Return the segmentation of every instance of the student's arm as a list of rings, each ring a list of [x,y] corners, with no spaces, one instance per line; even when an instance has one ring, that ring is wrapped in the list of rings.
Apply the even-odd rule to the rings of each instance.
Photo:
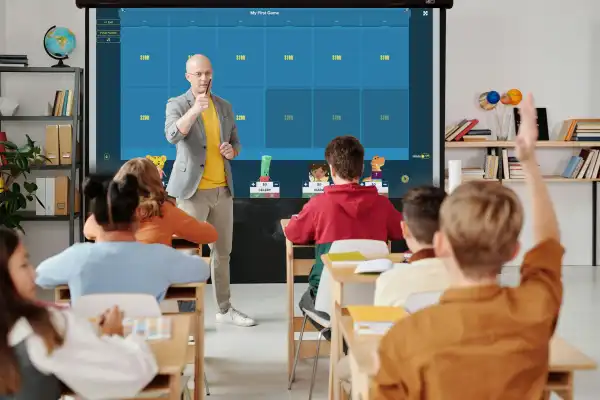
[[[397,354],[397,346],[396,341],[399,339],[395,333],[398,330],[395,324],[382,339],[380,345],[378,352],[378,359],[379,369],[373,380],[371,387],[370,400],[401,400],[408,399],[407,385],[403,382],[403,369],[407,369],[409,363],[399,358]]]
[[[154,355],[141,337],[134,335],[124,338],[117,336],[98,336],[88,321],[75,318],[71,313],[54,311],[53,316],[57,321],[56,325],[61,325],[65,328],[59,330],[64,335],[64,344],[49,354],[42,339],[36,335],[28,336],[26,344],[29,357],[33,365],[43,373],[54,375],[79,396],[87,399],[134,398],[157,374],[158,369]]]
[[[536,110],[530,94],[521,105],[521,123],[516,142],[517,156],[522,166],[531,204],[531,214],[533,218],[533,232],[535,247],[525,255],[521,269],[521,287],[526,289],[526,293],[533,300],[547,300],[543,303],[549,312],[557,315],[562,301],[562,286],[561,273],[564,250],[559,241],[560,237],[557,219],[549,193],[540,171],[535,154],[535,146],[538,135],[536,117]]]
[[[403,234],[401,227],[401,222],[403,219],[401,212],[400,213],[388,199],[389,212],[388,213],[387,222],[388,240],[400,240],[404,239]]]
[[[86,260],[88,246],[93,244],[77,244],[70,247],[62,252],[43,261],[36,269],[36,284],[43,288],[53,288],[60,285],[67,284],[72,276],[76,274],[80,265]]]
[[[170,203],[165,203],[164,207],[165,211],[163,218],[165,218],[167,224],[173,228],[173,233],[180,238],[184,239],[193,243],[202,244],[207,244],[216,242],[217,238],[217,230],[209,223],[200,221],[194,217]]]
[[[316,210],[317,208],[315,202],[316,198],[312,198],[302,209],[298,215],[292,216],[284,231],[286,238],[292,242],[298,244],[307,243],[315,240],[316,222]]]
[[[170,284],[176,284],[198,282],[205,282],[210,276],[210,269],[206,262],[200,257],[196,255],[191,255],[165,246],[164,250],[166,250],[170,253],[167,257],[167,274]]]
[[[100,226],[97,222],[94,215],[92,214],[86,221],[84,227],[83,232],[86,239],[95,241],[99,235],[102,229]]]

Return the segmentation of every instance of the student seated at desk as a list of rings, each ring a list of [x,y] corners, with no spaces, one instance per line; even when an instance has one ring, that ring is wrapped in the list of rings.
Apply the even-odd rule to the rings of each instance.
[[[137,225],[135,216],[139,203],[139,190],[136,178],[128,174],[121,183],[113,180],[102,182],[92,178],[86,184],[85,193],[91,200],[91,210],[101,229],[98,233],[98,243],[79,243],[42,262],[37,270],[37,284],[45,288],[52,288],[62,284],[69,284],[72,301],[83,295],[102,293],[142,293],[154,295],[161,302],[168,287],[173,284],[207,281],[209,274],[208,265],[199,257],[183,253],[163,244],[146,244],[137,242],[135,236]]]
[[[173,235],[197,244],[208,244],[217,241],[217,230],[210,224],[196,219],[177,207],[168,197],[157,168],[150,160],[143,158],[135,158],[126,162],[115,175],[114,180],[118,182],[123,182],[128,174],[133,175],[137,180],[139,188],[140,203],[136,212],[138,227],[135,234],[137,241],[150,244],[159,243],[171,246]],[[87,239],[98,241],[102,229],[92,214],[86,221],[84,228],[84,234]]]
[[[89,321],[76,318],[69,311],[43,305],[36,298],[35,271],[29,260],[26,249],[16,232],[0,226],[0,378],[0,400],[58,400],[61,396],[64,385],[80,396],[89,399],[131,398],[143,389],[156,375],[158,368],[153,354],[143,339],[134,334],[123,339],[122,314],[115,308],[101,316],[100,337]]]
[[[448,289],[450,278],[442,259],[435,256],[433,245],[433,237],[439,229],[439,212],[446,195],[445,190],[432,186],[422,186],[408,190],[402,200],[403,220],[401,224],[406,243],[412,254],[408,264],[398,264],[392,269],[381,274],[376,281],[374,305],[381,306],[404,307],[412,294],[427,292],[440,292]],[[350,383],[351,376],[348,356],[344,357],[339,363],[337,369],[338,376],[344,383]]]
[[[379,195],[376,186],[359,186],[364,167],[364,148],[357,138],[350,136],[341,136],[333,139],[326,147],[325,158],[330,168],[334,185],[325,187],[324,194],[311,198],[298,215],[292,217],[285,230],[285,237],[296,245],[315,241],[315,263],[309,275],[309,288],[300,301],[300,308],[310,310],[329,320],[328,314],[314,310],[314,306],[323,266],[321,255],[327,253],[334,241],[348,239],[367,239],[383,241],[403,239],[400,223],[403,216],[395,208],[388,198]]]
[[[535,151],[537,137],[536,110],[532,99],[529,95],[521,105],[521,123],[516,141],[516,152],[523,169],[530,198],[535,246],[525,254],[521,268],[521,284],[516,287],[500,287],[497,278],[504,264],[513,258],[519,251],[518,239],[524,222],[522,205],[514,191],[497,182],[473,181],[462,184],[445,200],[440,213],[440,230],[434,238],[435,251],[444,261],[452,278],[451,287],[442,296],[439,304],[422,310],[400,321],[390,329],[382,340],[379,351],[379,371],[374,379],[372,400],[395,399],[540,399],[547,381],[549,365],[549,344],[557,322],[562,299],[561,265],[564,251],[559,241],[558,224],[548,192],[537,163]]]

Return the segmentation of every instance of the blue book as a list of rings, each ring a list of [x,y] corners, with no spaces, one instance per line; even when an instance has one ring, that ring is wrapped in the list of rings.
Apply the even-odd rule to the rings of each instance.
[[[564,178],[571,178],[580,160],[580,157],[576,156],[572,156],[569,161],[566,167],[561,176]]]

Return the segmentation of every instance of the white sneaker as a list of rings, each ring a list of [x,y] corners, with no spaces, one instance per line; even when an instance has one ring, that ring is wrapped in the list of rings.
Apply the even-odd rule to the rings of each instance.
[[[257,325],[256,321],[232,307],[225,313],[216,313],[216,321],[220,323],[227,323],[243,327],[249,327]]]

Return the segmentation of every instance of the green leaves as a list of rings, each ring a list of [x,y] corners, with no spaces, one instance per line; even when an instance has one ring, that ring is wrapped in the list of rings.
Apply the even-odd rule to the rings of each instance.
[[[27,207],[27,203],[36,200],[43,208],[43,204],[35,193],[38,188],[36,184],[27,180],[32,165],[39,165],[50,160],[43,153],[41,147],[37,145],[27,134],[26,136],[26,144],[20,147],[10,141],[0,141],[0,144],[4,146],[6,150],[0,153],[0,158],[5,160],[0,168],[0,177],[2,185],[0,185],[0,224],[10,228],[15,228],[23,231],[21,224],[23,217],[19,213]],[[21,186],[16,180],[19,176],[23,176],[25,180]]]

